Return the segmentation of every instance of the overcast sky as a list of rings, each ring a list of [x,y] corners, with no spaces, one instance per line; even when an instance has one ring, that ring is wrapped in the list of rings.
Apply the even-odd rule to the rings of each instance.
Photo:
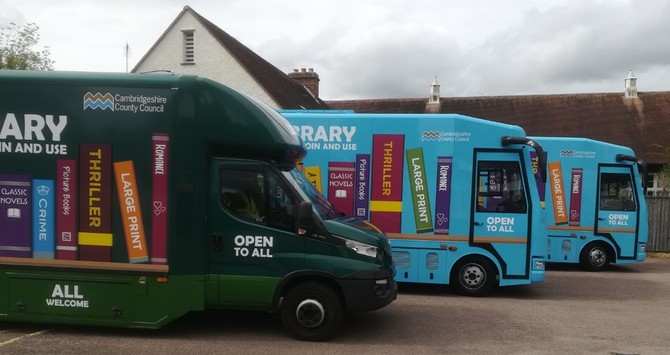
[[[125,43],[130,45],[129,69],[133,68],[187,4],[192,8],[284,72],[297,68],[313,68],[320,76],[320,96],[325,100],[415,97],[427,97],[430,84],[435,76],[441,86],[441,96],[478,96],[613,92],[624,92],[624,79],[632,68],[638,80],[638,91],[670,91],[670,1],[663,0],[388,0],[192,0],[187,2],[172,0],[0,0],[0,26],[33,22],[40,26],[41,46],[49,46],[56,70],[72,70],[126,72]]]

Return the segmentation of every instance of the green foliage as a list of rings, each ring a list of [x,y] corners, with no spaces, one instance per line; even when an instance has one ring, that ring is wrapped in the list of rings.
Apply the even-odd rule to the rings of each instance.
[[[663,195],[666,196],[670,195],[670,164],[665,164],[662,169],[660,173],[657,174],[659,187],[663,188]]]
[[[50,71],[53,70],[54,61],[49,58],[50,54],[50,47],[45,47],[41,50],[35,50],[33,49],[40,40],[39,27],[34,23],[30,23],[20,26],[11,22],[9,26],[0,28],[0,69],[40,70]]]
[[[670,164],[664,164],[661,170],[657,175],[659,187],[663,189],[662,195],[666,196],[670,196]],[[662,145],[655,144],[654,147],[661,151],[657,154],[663,155],[665,161],[670,161],[670,148]]]

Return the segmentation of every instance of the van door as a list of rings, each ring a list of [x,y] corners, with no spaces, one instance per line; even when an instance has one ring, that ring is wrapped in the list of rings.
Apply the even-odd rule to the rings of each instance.
[[[605,238],[613,244],[619,259],[630,260],[636,260],[636,247],[638,243],[639,205],[639,200],[635,183],[641,183],[634,181],[633,166],[601,164],[599,167],[597,220],[595,235]]]
[[[213,302],[212,298],[218,299],[218,304],[228,306],[238,306],[248,308],[266,308],[271,306],[275,289],[282,277],[294,270],[303,268],[304,261],[305,239],[295,233],[296,227],[298,204],[294,193],[276,171],[265,165],[251,162],[229,161],[217,159],[213,161],[212,168],[210,203],[210,214],[209,277],[208,284],[218,291],[218,295],[214,296],[214,291],[208,291],[208,299]]]
[[[475,157],[473,205],[470,232],[470,245],[480,247],[488,251],[496,258],[502,269],[501,278],[525,278],[529,277],[531,228],[529,214],[531,210],[527,173],[521,163],[522,159],[520,152],[512,151],[479,151],[475,150]]]

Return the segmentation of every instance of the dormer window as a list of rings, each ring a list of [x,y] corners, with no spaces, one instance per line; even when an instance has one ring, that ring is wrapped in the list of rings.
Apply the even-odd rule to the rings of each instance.
[[[182,64],[195,64],[194,51],[194,32],[193,28],[188,30],[182,30],[183,36],[183,60]]]

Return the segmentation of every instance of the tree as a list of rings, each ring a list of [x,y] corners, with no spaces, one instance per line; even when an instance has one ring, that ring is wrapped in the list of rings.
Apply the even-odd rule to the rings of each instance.
[[[670,196],[670,164],[666,163],[662,167],[660,172],[656,174],[658,181],[658,185],[662,190],[660,194],[662,196]],[[670,147],[662,146],[664,145],[654,144],[654,147],[661,152],[655,153],[663,156],[665,161],[670,161]]]
[[[34,23],[30,23],[20,26],[11,22],[9,26],[0,28],[0,69],[42,70],[54,70],[53,66],[54,61],[49,58],[50,54],[50,47],[44,47],[41,51],[32,49],[38,44],[40,38],[39,31],[39,27]]]

